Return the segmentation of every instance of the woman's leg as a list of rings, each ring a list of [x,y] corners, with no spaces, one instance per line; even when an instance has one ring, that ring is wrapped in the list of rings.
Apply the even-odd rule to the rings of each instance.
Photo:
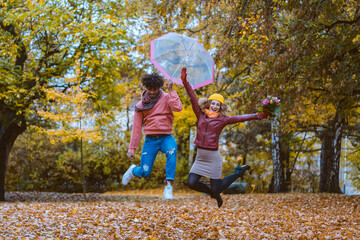
[[[235,173],[226,177],[221,180],[222,179],[211,179],[211,190],[215,193],[220,193],[224,191],[236,180],[244,175],[245,171],[250,170],[250,168],[247,164],[240,167],[239,164],[236,168]]]
[[[213,192],[213,196],[212,197],[216,198],[216,199],[220,208],[223,202],[223,201],[220,195],[220,193],[227,189],[234,181],[243,176],[246,170],[250,170],[250,167],[246,165],[245,165],[241,167],[237,165],[235,173],[226,177],[222,179],[210,179],[211,187],[211,191]]]
[[[214,193],[218,193],[218,194],[222,192],[228,188],[232,183],[240,177],[241,176],[237,174],[233,174],[221,179],[211,179],[211,189]]]
[[[210,179],[211,188],[212,194],[212,198],[214,198],[218,201],[217,202],[219,209],[222,206],[223,202],[222,198],[221,198],[219,190],[219,186],[221,185],[221,181],[223,180],[219,179]]]
[[[202,192],[210,195],[210,196],[212,195],[212,191],[211,190],[208,186],[203,183],[199,181],[202,176],[199,175],[194,173],[190,173],[188,177],[187,184],[190,188],[196,191]]]

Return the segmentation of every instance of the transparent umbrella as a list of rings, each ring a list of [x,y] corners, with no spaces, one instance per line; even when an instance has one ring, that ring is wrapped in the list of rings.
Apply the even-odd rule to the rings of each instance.
[[[187,67],[187,79],[194,89],[207,85],[212,83],[214,78],[214,61],[210,55],[199,42],[199,40],[175,33],[169,33],[151,41],[151,61],[158,70],[168,79],[170,79],[175,83],[182,85],[182,82],[180,77],[182,68]]]

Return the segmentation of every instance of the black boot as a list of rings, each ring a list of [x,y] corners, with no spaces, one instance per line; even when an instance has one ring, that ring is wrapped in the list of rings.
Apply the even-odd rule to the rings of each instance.
[[[235,170],[235,174],[239,175],[241,177],[243,176],[246,170],[249,170],[251,174],[252,171],[250,167],[251,166],[245,165],[244,165],[240,167],[240,165],[238,165]]]
[[[220,193],[213,193],[209,196],[211,196],[211,198],[215,198],[217,200],[217,204],[219,208],[222,206],[223,202],[222,197],[221,199]]]

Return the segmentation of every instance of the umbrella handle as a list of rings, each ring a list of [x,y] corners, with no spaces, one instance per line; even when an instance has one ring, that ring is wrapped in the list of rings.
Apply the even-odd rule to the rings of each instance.
[[[172,91],[172,87],[173,83],[171,79],[168,79],[166,85],[167,89],[170,91]]]

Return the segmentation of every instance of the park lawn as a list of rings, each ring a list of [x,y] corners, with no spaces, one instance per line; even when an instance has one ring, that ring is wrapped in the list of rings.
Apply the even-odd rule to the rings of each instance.
[[[0,239],[148,239],[360,239],[360,215],[358,207],[360,196],[351,196],[336,194],[302,194],[298,193],[284,194],[257,194],[223,195],[224,205],[219,209],[214,199],[204,195],[179,191],[175,193],[174,201],[163,200],[161,190],[149,190],[145,191],[133,191],[99,194],[89,194],[87,202],[82,199],[82,195],[51,193],[35,193],[36,197],[31,197],[32,192],[20,197],[22,193],[8,193],[8,202],[0,203]]]

